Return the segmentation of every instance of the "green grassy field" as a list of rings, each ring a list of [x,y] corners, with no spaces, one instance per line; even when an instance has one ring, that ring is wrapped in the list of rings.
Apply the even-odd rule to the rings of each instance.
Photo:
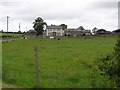
[[[2,87],[2,43],[0,43],[0,90]]]
[[[6,34],[8,33],[0,33],[0,36],[4,36],[13,37],[20,37],[24,34],[18,34],[10,33]]]
[[[3,43],[2,46],[3,51],[2,52],[3,78],[3,82],[10,84],[17,85],[15,86],[30,88],[35,87],[35,79],[36,81],[35,74],[34,48],[36,45],[39,49],[39,64],[40,76],[39,74],[40,82],[40,87],[45,88],[90,88],[94,87],[98,88],[103,87],[110,87],[107,83],[107,77],[100,76],[99,74],[96,74],[94,79],[93,67],[95,69],[94,61],[101,57],[102,54],[104,56],[111,53],[116,42],[116,37],[108,36],[105,37],[94,37],[86,39],[82,38],[65,38],[62,40],[53,40],[47,39],[33,38],[25,40],[18,40],[10,42]],[[100,71],[96,72],[99,73],[99,72]]]

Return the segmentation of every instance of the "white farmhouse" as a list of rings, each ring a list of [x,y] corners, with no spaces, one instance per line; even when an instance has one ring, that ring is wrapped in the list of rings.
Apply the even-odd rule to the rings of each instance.
[[[46,29],[44,31],[44,36],[52,36],[56,37],[59,36],[59,37],[64,35],[64,31],[62,26],[52,25],[50,26],[46,26]]]

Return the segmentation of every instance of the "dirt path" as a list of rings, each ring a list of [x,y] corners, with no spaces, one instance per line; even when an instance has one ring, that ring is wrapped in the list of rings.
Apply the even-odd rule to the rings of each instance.
[[[1,87],[4,88],[21,88],[23,87],[19,87],[14,85],[4,83],[3,82]]]

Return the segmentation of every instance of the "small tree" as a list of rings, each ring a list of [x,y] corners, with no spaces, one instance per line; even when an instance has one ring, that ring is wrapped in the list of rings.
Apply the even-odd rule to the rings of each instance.
[[[44,22],[44,21],[41,17],[37,17],[39,18],[35,19],[34,23],[33,21],[34,26],[33,27],[35,31],[36,29],[37,35],[37,36],[40,35],[42,35],[44,30],[43,29],[45,24],[46,26],[46,22]]]
[[[67,25],[63,24],[59,25],[63,27],[63,30],[67,29]]]
[[[85,30],[83,27],[83,26],[81,26],[77,29],[83,30],[81,31]]]
[[[0,32],[3,33],[5,31],[1,30]]]
[[[96,27],[92,29],[92,32],[95,34],[97,30],[97,28]]]
[[[23,32],[19,31],[18,30],[18,34],[21,34]]]

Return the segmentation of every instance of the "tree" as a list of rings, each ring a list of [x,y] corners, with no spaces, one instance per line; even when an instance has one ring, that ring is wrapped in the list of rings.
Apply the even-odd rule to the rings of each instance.
[[[23,32],[19,31],[18,30],[18,34],[21,34]]]
[[[63,30],[67,29],[67,25],[63,24],[59,25],[63,27]]]
[[[83,26],[81,26],[77,29],[83,30],[81,31],[85,30],[83,27]]]
[[[42,29],[44,29],[44,25],[46,25],[46,21],[45,23],[44,21],[41,17],[37,17],[39,18],[35,19],[34,23],[33,21],[34,26],[33,27],[36,32],[37,32],[37,36],[40,35],[42,35],[44,30]]]
[[[0,32],[3,33],[5,31],[1,30]]]
[[[92,32],[95,34],[97,30],[97,28],[96,27],[92,29]]]

